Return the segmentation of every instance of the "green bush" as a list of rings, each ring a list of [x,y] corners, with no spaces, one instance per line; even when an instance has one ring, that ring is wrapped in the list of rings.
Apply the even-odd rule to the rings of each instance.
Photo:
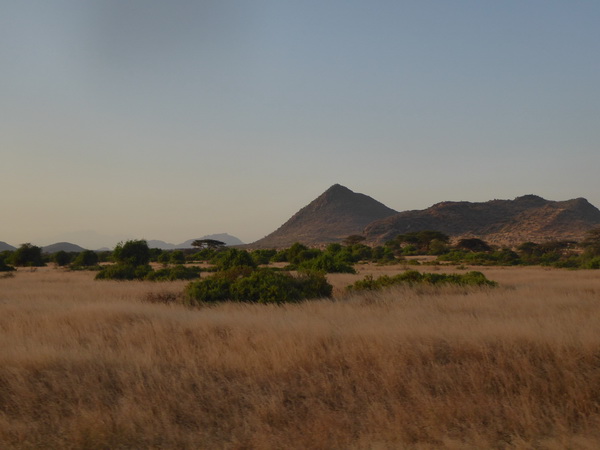
[[[145,277],[146,280],[153,281],[164,281],[185,280],[189,280],[197,278],[200,276],[201,269],[195,266],[189,267],[182,265],[178,265],[168,268],[164,268],[149,272]]]
[[[356,273],[356,272],[352,265],[346,262],[341,254],[322,253],[315,258],[314,258],[301,262],[297,267],[301,270],[315,271],[329,273]]]
[[[127,265],[140,266],[147,265],[150,261],[150,250],[146,240],[131,240],[124,243],[119,243],[115,248],[113,252],[113,257],[116,262]]]
[[[3,257],[0,257],[0,272],[9,272],[17,270],[14,267],[7,265]]]
[[[8,262],[15,266],[38,267],[45,266],[43,259],[42,253],[42,249],[29,243],[25,243],[13,252]]]
[[[212,261],[218,271],[223,271],[238,267],[246,267],[255,268],[257,265],[253,258],[247,251],[231,248],[226,250],[216,253]]]
[[[88,250],[80,252],[74,260],[71,265],[73,268],[82,267],[86,267],[97,266],[99,258],[95,251]]]
[[[254,261],[256,265],[264,265],[268,264],[271,260],[277,253],[277,251],[273,249],[258,249],[251,252],[251,256]]]
[[[56,264],[57,265],[61,267],[68,265],[72,260],[73,259],[73,255],[63,250],[60,250],[52,255],[52,259]]]
[[[171,251],[169,262],[172,264],[184,264],[186,260],[184,252],[180,250],[176,250],[172,252]]]
[[[187,287],[185,293],[189,303],[193,304],[204,303],[209,303],[227,300],[255,303],[275,303],[296,302],[307,298],[326,297],[331,296],[332,288],[322,273],[303,273],[296,277],[286,272],[276,271],[266,268],[262,268],[237,276],[232,276],[232,272],[220,272],[209,278],[190,283]]]
[[[101,271],[97,273],[95,279],[98,280],[105,280],[109,279],[114,280],[142,280],[152,272],[152,268],[148,265],[141,265],[135,266],[131,264],[125,264],[121,263],[104,267]]]
[[[379,277],[375,279],[371,276],[367,276],[362,280],[357,281],[347,289],[353,291],[378,290],[397,285],[406,285],[411,286],[419,284],[438,285],[447,285],[445,284],[464,286],[497,286],[496,282],[488,280],[483,273],[475,271],[468,272],[464,274],[453,274],[423,273],[413,270],[408,270],[403,273],[391,277],[386,275]]]

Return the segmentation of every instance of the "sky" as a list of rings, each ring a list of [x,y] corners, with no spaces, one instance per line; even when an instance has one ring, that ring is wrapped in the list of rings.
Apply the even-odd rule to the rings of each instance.
[[[44,245],[63,240],[89,247],[109,246],[128,238],[158,239],[176,243],[214,233],[229,233],[248,243],[264,237],[336,182],[372,197],[397,210],[423,209],[442,201],[483,201],[535,194],[554,201],[582,197],[600,207],[600,1],[371,0],[1,0],[0,9],[0,241]]]

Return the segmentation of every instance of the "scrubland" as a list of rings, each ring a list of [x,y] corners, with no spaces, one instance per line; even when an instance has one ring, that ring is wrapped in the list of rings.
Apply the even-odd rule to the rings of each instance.
[[[146,302],[149,297],[181,292],[186,283],[93,281],[92,272],[68,272],[53,268],[20,269],[14,277],[0,279],[0,448],[224,448],[229,449],[296,448],[309,449],[465,448],[600,449],[600,272],[533,268],[483,268],[487,277],[500,283],[498,288],[418,287],[348,296],[342,288],[366,274],[396,274],[402,267],[358,266],[360,275],[330,275],[336,298],[282,306],[225,304],[198,309]]]

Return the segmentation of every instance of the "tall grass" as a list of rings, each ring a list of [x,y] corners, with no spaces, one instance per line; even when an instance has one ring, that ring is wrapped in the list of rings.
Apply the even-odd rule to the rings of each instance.
[[[331,276],[339,294],[335,301],[313,301],[285,306],[226,304],[199,310],[144,302],[150,293],[181,292],[185,283],[93,282],[93,274],[42,269],[34,273],[19,271],[14,278],[0,279],[0,448],[233,448],[599,448],[600,436],[600,275],[590,271],[572,272],[531,268],[484,270],[487,277],[502,283],[497,289],[418,287],[347,297],[340,286],[382,268],[363,267],[360,274]]]

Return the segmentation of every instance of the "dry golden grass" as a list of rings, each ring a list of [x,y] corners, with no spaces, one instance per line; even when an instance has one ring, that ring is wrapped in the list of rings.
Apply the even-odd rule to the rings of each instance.
[[[332,275],[337,294],[336,301],[314,301],[284,307],[228,304],[198,310],[143,302],[148,293],[180,292],[186,283],[94,282],[92,273],[41,269],[35,272],[19,271],[14,278],[0,279],[0,448],[323,448],[456,448],[600,448],[600,272],[548,270],[537,268],[491,268],[483,271],[502,286],[496,289],[418,288],[345,297],[340,288],[367,273],[398,272],[398,267],[360,266],[361,275]]]

